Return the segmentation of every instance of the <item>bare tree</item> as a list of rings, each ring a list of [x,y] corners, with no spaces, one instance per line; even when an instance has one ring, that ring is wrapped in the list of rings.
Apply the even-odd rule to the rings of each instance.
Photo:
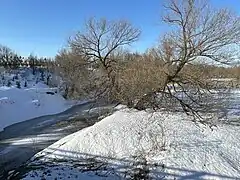
[[[174,32],[167,35],[163,40],[163,44],[167,44],[171,48],[175,55],[174,59],[171,60],[172,64],[174,62],[184,64],[186,60],[188,62],[196,60],[197,57],[203,57],[222,63],[227,63],[237,59],[239,54],[236,54],[236,46],[239,45],[240,39],[239,37],[240,33],[240,17],[236,16],[227,9],[211,10],[208,4],[202,0],[184,0],[178,1],[174,0],[170,0],[170,4],[164,7],[169,13],[164,17],[164,21],[170,25],[174,25],[177,30]]]
[[[78,32],[74,37],[70,38],[69,44],[71,48],[74,53],[79,55],[84,58],[86,64],[91,68],[93,68],[94,72],[99,77],[95,79],[101,80],[95,83],[97,91],[95,96],[100,96],[105,95],[111,93],[116,86],[116,66],[117,62],[116,55],[120,49],[132,44],[134,42],[138,40],[140,34],[140,30],[132,26],[129,22],[125,21],[108,21],[104,19],[96,20],[92,18],[86,23],[86,28],[84,32]]]
[[[14,53],[11,49],[5,46],[1,45],[0,46],[0,61],[1,65],[2,65],[6,67],[8,67],[10,63],[10,62],[15,54]]]
[[[239,48],[240,38],[240,20],[239,16],[235,15],[226,9],[215,10],[211,9],[207,1],[199,0],[169,0],[168,4],[164,6],[167,12],[163,19],[165,23],[173,27],[173,31],[164,36],[159,47],[156,52],[160,60],[164,62],[165,78],[164,86],[158,88],[146,95],[138,102],[137,107],[139,109],[145,108],[143,105],[150,95],[150,97],[156,96],[157,93],[161,93],[163,97],[167,97],[176,100],[182,107],[185,112],[194,115],[195,117],[199,117],[199,109],[209,109],[210,106],[206,106],[206,100],[204,95],[207,95],[209,91],[208,86],[210,82],[202,77],[200,72],[192,67],[192,71],[187,71],[187,66],[201,60],[208,62],[215,61],[213,62],[227,64],[239,57],[237,53],[240,52],[235,49]],[[156,106],[160,105],[156,102]]]

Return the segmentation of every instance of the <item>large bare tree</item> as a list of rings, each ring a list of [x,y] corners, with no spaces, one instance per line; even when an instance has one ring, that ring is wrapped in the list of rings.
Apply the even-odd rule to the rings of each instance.
[[[79,55],[84,58],[85,64],[89,65],[89,68],[93,68],[94,72],[98,77],[93,81],[96,81],[96,96],[100,96],[108,94],[113,92],[116,87],[116,65],[118,61],[116,57],[121,49],[132,44],[137,41],[140,35],[140,30],[132,26],[129,22],[120,20],[121,21],[110,21],[103,19],[98,20],[91,18],[86,22],[86,26],[85,31],[78,32],[76,35],[71,38],[69,42],[72,52]]]
[[[240,28],[240,17],[226,9],[215,10],[211,8],[207,1],[201,0],[169,0],[167,4],[164,6],[166,14],[163,18],[164,22],[171,26],[173,30],[172,32],[166,34],[162,39],[160,45],[155,52],[158,56],[160,60],[164,62],[165,82],[163,87],[160,86],[152,92],[146,95],[138,102],[137,107],[139,109],[146,108],[143,106],[144,101],[148,101],[149,97],[155,96],[157,99],[157,93],[161,93],[163,98],[165,97],[173,99],[179,103],[186,112],[195,116],[199,116],[199,109],[209,109],[204,98],[208,94],[209,90],[208,85],[212,83],[201,75],[201,71],[194,66],[195,62],[203,61],[207,63],[211,62],[229,64],[239,58]],[[155,106],[159,106],[159,102],[156,102]]]

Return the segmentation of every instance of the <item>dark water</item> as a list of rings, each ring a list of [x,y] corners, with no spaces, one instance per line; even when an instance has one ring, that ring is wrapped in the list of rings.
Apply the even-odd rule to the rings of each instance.
[[[29,160],[33,155],[47,147],[63,137],[87,127],[92,125],[98,121],[98,117],[112,111],[112,106],[101,106],[101,108],[96,108],[99,106],[93,102],[85,103],[86,104],[77,105],[71,108],[64,112],[58,114],[40,117],[29,120],[12,125],[4,129],[4,131],[0,132],[0,179],[6,176],[6,172],[16,169]],[[88,110],[93,108],[95,109],[89,112]],[[38,140],[35,141],[35,139],[40,139],[40,141]]]

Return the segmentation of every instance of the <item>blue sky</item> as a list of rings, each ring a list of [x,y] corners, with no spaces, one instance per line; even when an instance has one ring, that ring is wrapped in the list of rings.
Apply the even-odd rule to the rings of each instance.
[[[139,42],[133,47],[138,51],[142,51],[156,43],[160,34],[164,32],[168,29],[165,25],[161,24],[161,16],[163,0],[1,0],[0,4],[1,8],[0,23],[0,43],[11,48],[21,55],[26,56],[33,53],[39,56],[54,57],[58,50],[66,44],[66,39],[75,32],[81,29],[85,21],[90,17],[104,17],[110,19],[127,19],[134,25],[142,29],[142,35]],[[211,0],[213,5],[217,7],[229,7],[236,11],[240,15],[240,0]]]

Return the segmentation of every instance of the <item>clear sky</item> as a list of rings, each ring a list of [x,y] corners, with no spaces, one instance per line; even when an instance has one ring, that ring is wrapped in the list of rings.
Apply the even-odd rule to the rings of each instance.
[[[127,19],[134,25],[142,29],[142,35],[139,42],[133,47],[138,51],[142,51],[156,43],[160,34],[167,30],[167,27],[161,23],[161,15],[163,0],[0,0],[0,7],[1,11],[0,20],[0,43],[11,48],[21,55],[26,56],[32,53],[39,56],[43,56],[54,57],[58,50],[65,45],[66,39],[76,31],[81,29],[85,21],[90,17],[104,17],[110,19]],[[230,7],[240,14],[240,0],[211,0],[213,5],[217,7]]]

